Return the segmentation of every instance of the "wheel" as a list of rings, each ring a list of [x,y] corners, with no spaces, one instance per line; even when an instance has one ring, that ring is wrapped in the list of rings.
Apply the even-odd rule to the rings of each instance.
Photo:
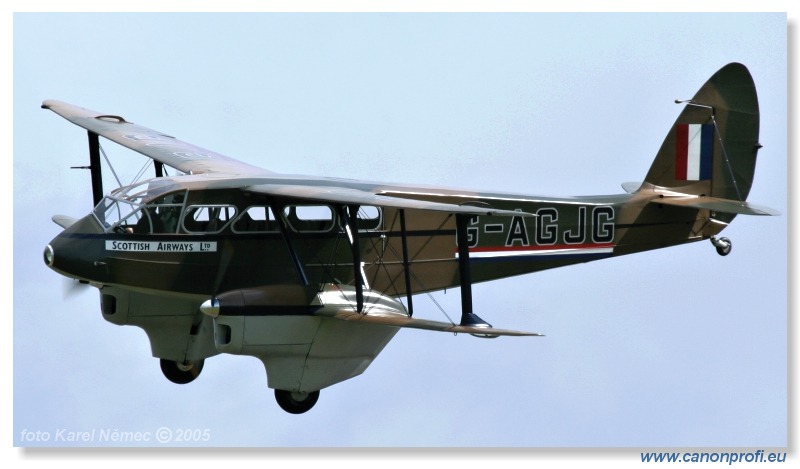
[[[178,384],[186,384],[191,382],[199,376],[203,368],[204,360],[199,360],[192,362],[179,363],[174,361],[161,358],[160,361],[160,365],[162,372],[167,379],[172,382]]]
[[[294,392],[276,389],[275,394],[276,401],[283,410],[289,413],[296,414],[301,414],[306,412],[312,408],[316,403],[319,397],[319,391],[315,391],[307,393]]]
[[[721,256],[727,256],[731,252],[732,248],[732,243],[727,237],[723,237],[718,240],[718,244],[715,243],[717,253]]]

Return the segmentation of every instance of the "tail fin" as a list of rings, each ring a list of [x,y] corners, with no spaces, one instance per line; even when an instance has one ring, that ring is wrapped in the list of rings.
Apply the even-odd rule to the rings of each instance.
[[[718,70],[690,100],[675,102],[686,105],[667,135],[647,175],[643,186],[691,196],[705,196],[739,202],[744,202],[748,195],[753,181],[757,153],[759,148],[759,108],[755,85],[747,67],[738,63],[731,63]]]
[[[759,143],[759,107],[754,81],[746,67],[736,62],[720,68],[689,100],[676,100],[684,108],[666,136],[644,181],[638,188],[631,184],[623,184],[625,190],[649,202],[635,216],[633,225],[640,229],[627,231],[615,248],[615,254],[641,251],[706,239],[710,239],[721,255],[726,255],[731,249],[730,240],[716,237],[738,215],[779,215],[775,210],[750,204],[745,201],[752,186]]]

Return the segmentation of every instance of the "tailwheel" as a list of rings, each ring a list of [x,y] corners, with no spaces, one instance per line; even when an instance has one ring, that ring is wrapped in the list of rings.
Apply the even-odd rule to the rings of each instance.
[[[718,239],[715,237],[711,237],[711,243],[715,246],[717,253],[721,256],[727,256],[731,252],[732,248],[732,243],[729,238],[723,237]]]
[[[301,414],[306,412],[312,408],[316,403],[319,397],[319,391],[315,391],[306,393],[298,392],[294,392],[276,389],[275,394],[276,401],[283,410],[289,413],[296,414]]]
[[[193,362],[178,362],[161,358],[160,361],[160,365],[162,372],[167,379],[172,382],[178,384],[186,384],[191,382],[199,376],[203,368],[204,360],[197,360]]]

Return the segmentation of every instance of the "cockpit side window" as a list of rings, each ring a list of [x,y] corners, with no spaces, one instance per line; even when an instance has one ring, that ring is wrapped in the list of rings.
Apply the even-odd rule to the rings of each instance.
[[[131,200],[120,198],[116,196],[107,196],[100,202],[93,212],[98,221],[109,231],[143,234],[176,233],[180,216],[185,198],[185,190],[164,195],[145,204],[140,203],[137,199]]]
[[[151,233],[177,233],[178,226],[185,198],[185,191],[171,193],[150,202],[145,209],[151,224]]]
[[[112,197],[104,197],[95,208],[93,212],[94,216],[103,227],[107,229],[127,218],[138,206],[125,201],[119,200]]]

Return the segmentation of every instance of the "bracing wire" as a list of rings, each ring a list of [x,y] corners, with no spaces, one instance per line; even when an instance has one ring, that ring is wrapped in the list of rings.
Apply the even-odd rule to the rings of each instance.
[[[410,270],[410,274],[417,283],[422,286],[423,289],[428,297],[439,310],[447,319],[454,327],[456,324],[441,305],[432,294],[431,291],[417,274],[412,270]],[[401,257],[397,250],[393,247],[391,243],[387,243],[388,250],[395,256],[399,258]],[[447,217],[438,227],[437,229],[441,229],[447,221]],[[422,250],[431,241],[429,240],[423,245]],[[412,258],[411,262],[413,262]]]
[[[111,170],[113,175],[116,180],[119,187],[122,187],[122,184],[114,168],[106,154],[102,146],[103,145],[98,145],[99,147],[100,152],[103,156],[108,166]]]
[[[719,141],[726,164],[730,174],[730,176],[737,194],[738,200],[742,202],[744,201],[743,199],[729,159],[726,151],[725,146],[718,127],[714,114],[712,113],[711,117],[717,137]]]

